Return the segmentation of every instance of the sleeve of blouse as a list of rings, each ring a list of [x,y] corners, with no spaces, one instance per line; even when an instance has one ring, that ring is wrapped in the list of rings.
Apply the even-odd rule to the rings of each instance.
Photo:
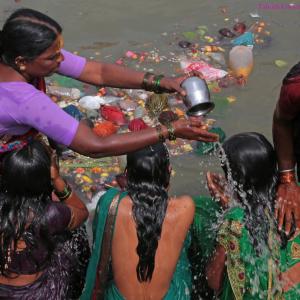
[[[83,70],[86,64],[86,58],[76,55],[63,49],[61,51],[62,55],[63,53],[64,59],[61,63],[59,68],[58,73],[67,76],[77,79],[79,77]]]
[[[45,94],[33,88],[31,93],[27,97],[27,101],[26,101],[20,105],[19,104],[16,122],[28,125],[36,129],[44,134],[48,137],[54,140],[59,143],[69,146],[75,136],[79,123],[77,120],[68,114],[56,104]]]
[[[300,112],[300,79],[298,82],[284,83],[283,84],[281,88],[279,100],[278,104],[279,106],[280,112],[285,116],[291,118],[295,118]]]
[[[58,202],[54,202],[50,204],[49,204],[46,210],[45,215],[45,223],[46,225],[49,229],[49,233],[52,234],[57,234],[62,232],[66,230],[71,219],[71,211],[69,207],[62,203]]]

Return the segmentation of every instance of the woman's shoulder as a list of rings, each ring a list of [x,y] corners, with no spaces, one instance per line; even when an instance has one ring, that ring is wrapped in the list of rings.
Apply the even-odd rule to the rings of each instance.
[[[195,212],[195,204],[191,196],[187,195],[180,195],[182,196],[170,197],[169,208],[169,212],[179,218],[181,217],[185,220],[192,222]]]

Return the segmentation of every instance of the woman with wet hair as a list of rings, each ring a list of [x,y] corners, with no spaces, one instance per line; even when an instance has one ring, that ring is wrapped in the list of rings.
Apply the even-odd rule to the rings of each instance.
[[[83,282],[81,278],[85,276],[85,268],[78,268],[79,258],[78,249],[72,248],[73,243],[69,233],[80,226],[88,218],[88,212],[84,204],[60,176],[56,160],[55,154],[50,154],[48,148],[38,141],[32,141],[27,146],[5,154],[2,160],[0,194],[0,230],[1,234],[0,245],[0,299],[50,299],[55,300],[74,299],[78,298],[83,287]],[[52,194],[53,190],[60,201],[52,202]]]
[[[159,92],[165,91],[185,93],[179,84],[189,75],[173,78],[139,72],[113,64],[102,63],[95,61],[88,61],[84,58],[73,54],[63,49],[62,27],[50,17],[31,9],[18,9],[6,20],[0,33],[0,97],[1,101],[0,114],[0,153],[17,148],[19,144],[31,138],[34,133],[29,129],[34,129],[44,134],[57,143],[62,144],[81,154],[92,157],[99,157],[123,154],[169,138],[173,141],[177,137],[207,141],[217,141],[217,135],[208,132],[201,122],[196,120],[180,120],[170,123],[166,126],[159,125],[154,128],[149,128],[139,132],[114,135],[103,138],[98,137],[85,122],[76,120],[61,109],[44,93],[45,89],[44,77],[57,73],[94,85],[127,88],[142,88]]]
[[[87,273],[85,288],[81,299],[130,299],[190,299],[192,278],[187,253],[188,248],[191,242],[190,228],[194,214],[194,204],[190,196],[182,196],[170,197],[168,193],[171,172],[168,151],[164,144],[160,143],[127,155],[127,192],[120,193],[115,189],[110,190],[100,198],[96,210],[93,229],[94,235],[94,241],[93,250]],[[110,238],[105,238],[107,224],[112,224],[111,234]],[[109,262],[110,270],[106,270],[105,261]],[[111,213],[112,207],[116,207],[115,214]],[[103,276],[105,269],[108,273],[107,277]],[[106,261],[104,258],[106,252]]]
[[[274,202],[276,194],[277,180],[277,164],[275,152],[272,146],[263,135],[256,133],[241,133],[231,137],[224,142],[221,154],[222,167],[225,173],[225,178],[218,174],[208,173],[207,178],[209,188],[213,197],[220,199],[221,205],[225,208],[220,225],[217,231],[216,248],[207,266],[206,273],[209,286],[219,294],[220,299],[282,299],[277,297],[281,297],[280,268],[280,256],[285,254],[280,250],[281,244],[280,238],[277,233],[276,222],[274,215]]]

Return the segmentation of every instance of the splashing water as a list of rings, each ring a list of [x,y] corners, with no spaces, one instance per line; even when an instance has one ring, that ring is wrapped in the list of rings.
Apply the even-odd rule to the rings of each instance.
[[[252,255],[247,255],[243,257],[244,263],[252,266],[251,277],[248,279],[250,283],[251,289],[250,294],[259,296],[259,299],[266,299],[268,292],[269,291],[262,289],[260,276],[262,272],[266,273],[273,278],[273,286],[270,292],[274,295],[279,291],[281,291],[281,284],[278,278],[278,265],[275,263],[278,258],[279,240],[271,241],[265,241],[259,233],[255,238],[258,243],[257,248],[260,254]],[[234,207],[240,207],[245,209],[248,211],[247,216],[245,219],[245,225],[252,222],[254,213],[250,202],[254,192],[250,189],[245,191],[243,185],[234,180],[230,163],[224,150],[220,142],[216,142],[216,145],[214,149],[214,155],[217,156],[220,162],[221,166],[226,168],[227,172],[227,182],[225,188],[225,195],[229,197],[230,201],[228,207],[225,212],[217,214],[218,221],[214,226],[216,230],[224,220],[224,213]],[[276,227],[275,222],[269,214],[268,212],[272,212],[272,207],[270,199],[264,199],[263,203],[265,203],[267,207],[264,208],[264,213],[270,224],[269,231],[274,231],[276,236]],[[268,259],[272,259],[273,263],[269,269],[261,264],[257,264],[258,257],[268,262]],[[255,243],[253,236],[248,233],[248,237],[253,247]],[[265,266],[269,266],[267,262]],[[265,224],[261,224],[262,227]]]

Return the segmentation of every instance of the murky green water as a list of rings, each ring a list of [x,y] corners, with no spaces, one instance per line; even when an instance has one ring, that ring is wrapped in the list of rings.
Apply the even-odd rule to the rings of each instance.
[[[262,1],[254,1],[232,0],[228,1],[216,0],[188,0],[184,1],[174,0],[108,0],[22,0],[18,3],[12,0],[0,0],[0,24],[17,7],[28,7],[37,9],[48,14],[60,22],[64,29],[65,47],[88,57],[94,57],[111,62],[122,56],[126,50],[145,50],[159,49],[160,53],[167,55],[172,51],[179,55],[182,50],[177,46],[177,40],[182,32],[193,31],[198,25],[207,25],[210,34],[216,34],[219,28],[226,27],[231,27],[235,20],[245,21],[248,25],[256,21],[248,14],[252,12],[257,12],[269,26],[272,38],[272,44],[266,49],[254,49],[254,56],[255,64],[254,69],[246,86],[221,91],[220,95],[233,95],[237,98],[236,102],[223,106],[218,105],[212,116],[225,131],[229,135],[243,131],[259,131],[271,139],[271,124],[273,109],[278,96],[281,80],[290,67],[300,59],[299,46],[300,10],[258,10],[257,5]],[[174,159],[174,168],[176,172],[176,177],[173,181],[172,189],[173,193],[185,193],[196,194],[203,191],[203,173],[208,169],[215,168],[213,161],[209,158],[196,157],[192,155]],[[168,63],[153,65],[154,70],[158,72],[162,71],[173,74],[179,65]],[[283,68],[275,67],[274,59],[283,59],[289,64]],[[282,4],[290,1],[281,1]],[[223,20],[228,17],[228,21]]]

